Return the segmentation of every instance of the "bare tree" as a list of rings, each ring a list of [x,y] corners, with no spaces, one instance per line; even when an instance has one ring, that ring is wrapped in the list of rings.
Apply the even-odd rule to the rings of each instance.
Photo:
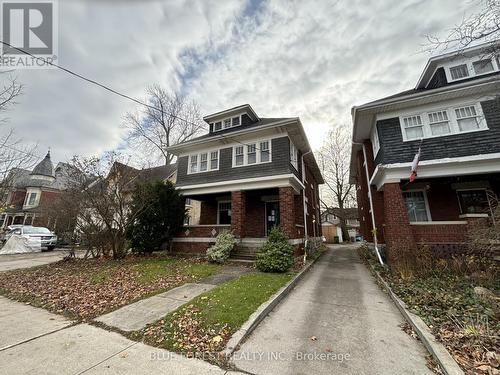
[[[35,152],[36,146],[30,146],[24,145],[22,139],[16,137],[13,130],[6,127],[0,127],[0,212],[7,208],[8,193],[20,176],[20,169],[31,167],[36,160]],[[22,93],[22,85],[13,77],[9,75],[2,83],[0,89],[0,113],[7,111],[16,104],[16,98]],[[8,119],[2,116],[0,119],[0,123],[6,123]]]
[[[72,246],[79,241],[83,242],[89,247],[86,256],[110,255],[117,259],[124,257],[128,250],[126,235],[130,225],[134,222],[136,215],[141,213],[140,208],[132,214],[130,207],[133,192],[137,182],[137,170],[119,162],[119,156],[113,152],[101,158],[84,158],[74,157],[70,164],[74,173],[71,178],[66,191],[60,195],[56,204],[52,205],[51,214],[65,223],[66,229],[75,234],[71,239]]]
[[[165,164],[169,164],[173,161],[174,155],[168,152],[167,147],[187,140],[200,133],[204,127],[198,106],[194,101],[189,101],[186,97],[169,93],[165,89],[158,85],[153,85],[147,89],[148,101],[149,107],[145,107],[142,112],[128,113],[125,118],[125,123],[130,130],[129,139],[130,143],[137,148],[146,148],[150,150],[153,148],[161,155],[164,160]]]
[[[353,193],[354,193],[353,186],[349,182],[349,165],[351,145],[350,131],[346,125],[335,127],[330,130],[319,152],[319,157],[325,184],[322,188],[323,198],[321,202],[325,209],[331,209],[332,205],[338,207],[340,225],[342,230],[342,237],[349,238],[346,221],[345,209],[351,206],[354,202]]]
[[[444,39],[434,35],[428,35],[428,49],[433,50],[437,49],[441,51],[448,50],[457,51],[458,54],[462,53],[464,49],[479,42],[483,43],[499,41],[500,37],[500,0],[475,0],[471,5],[475,3],[479,6],[480,10],[467,16],[464,16],[461,22],[453,27]],[[485,54],[495,57],[498,57],[500,53],[500,43],[493,43],[485,49]]]

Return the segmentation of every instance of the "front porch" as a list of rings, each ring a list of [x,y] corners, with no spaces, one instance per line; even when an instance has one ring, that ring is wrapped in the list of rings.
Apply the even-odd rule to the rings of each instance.
[[[298,246],[296,251],[299,256],[303,250],[301,245],[305,235],[303,201],[301,191],[297,191],[291,186],[253,190],[244,190],[198,195],[188,195],[189,199],[200,202],[199,218],[190,218],[190,223],[184,226],[183,230],[173,239],[172,251],[180,253],[204,253],[214,242],[218,234],[224,230],[231,230],[239,241],[234,254],[239,257],[251,259],[266,240],[269,231],[274,227],[278,226],[282,228],[290,239],[291,243]]]
[[[429,245],[436,255],[447,256],[467,250],[466,245],[477,224],[488,221],[493,211],[498,205],[498,198],[500,194],[500,173],[494,174],[472,175],[436,178],[428,178],[412,182],[386,183],[383,187],[384,221],[382,228],[382,235],[388,247],[424,245]]]

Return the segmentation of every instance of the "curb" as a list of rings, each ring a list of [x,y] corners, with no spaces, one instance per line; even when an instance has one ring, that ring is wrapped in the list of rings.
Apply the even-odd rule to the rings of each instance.
[[[405,319],[412,327],[425,347],[440,366],[445,375],[464,375],[464,372],[444,346],[444,345],[437,341],[430,329],[422,319],[408,310],[406,304],[400,299],[399,299],[379,273],[368,263],[373,273],[376,275],[377,279],[389,295],[398,309]]]
[[[240,329],[233,334],[226,345],[226,348],[221,352],[226,358],[230,357],[244,339],[250,335],[251,333],[259,324],[276,306],[284,297],[288,295],[304,275],[305,273],[309,271],[312,267],[328,250],[321,253],[318,257],[311,262],[305,265],[305,266],[297,275],[278,291],[267,301],[262,304],[249,318],[241,327]]]

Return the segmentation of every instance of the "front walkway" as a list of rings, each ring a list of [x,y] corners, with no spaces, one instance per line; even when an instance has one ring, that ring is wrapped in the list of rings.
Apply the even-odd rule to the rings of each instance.
[[[58,249],[48,252],[38,252],[22,254],[18,254],[0,255],[0,271],[8,271],[10,270],[28,268],[43,265],[59,261],[69,254],[67,251],[62,249]],[[81,256],[81,253],[76,255]]]
[[[273,310],[235,354],[232,360],[239,369],[256,374],[433,374],[426,366],[426,357],[427,353],[422,344],[402,331],[399,325],[405,321],[388,296],[382,292],[369,272],[358,256],[354,245],[341,246],[337,245],[332,247],[314,266],[285,300]]]
[[[194,375],[203,374],[224,375],[229,373],[223,369],[197,359],[189,359],[173,353],[130,340],[116,333],[86,324],[72,325],[72,322],[62,317],[34,307],[0,297],[0,374],[18,375],[17,374],[98,374],[171,374]]]

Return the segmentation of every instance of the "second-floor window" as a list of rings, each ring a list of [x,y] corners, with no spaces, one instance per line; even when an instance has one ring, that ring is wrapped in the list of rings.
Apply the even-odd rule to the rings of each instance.
[[[271,140],[265,140],[263,141],[249,142],[242,145],[238,145],[233,148],[233,167],[243,166],[271,162]]]
[[[404,116],[400,118],[401,127],[404,141],[408,141],[463,133],[488,129],[484,116],[482,115],[480,103],[469,105],[459,106],[433,111],[426,112],[409,116]]]
[[[294,144],[290,141],[290,161],[296,170],[298,170],[298,151]]]
[[[26,206],[34,206],[36,203],[37,197],[37,193],[35,192],[30,192],[32,193],[27,193],[26,196],[24,204]]]
[[[190,155],[189,158],[188,174],[191,174],[216,170],[218,170],[219,162],[219,150],[215,150],[217,151],[204,152],[197,154]]]

